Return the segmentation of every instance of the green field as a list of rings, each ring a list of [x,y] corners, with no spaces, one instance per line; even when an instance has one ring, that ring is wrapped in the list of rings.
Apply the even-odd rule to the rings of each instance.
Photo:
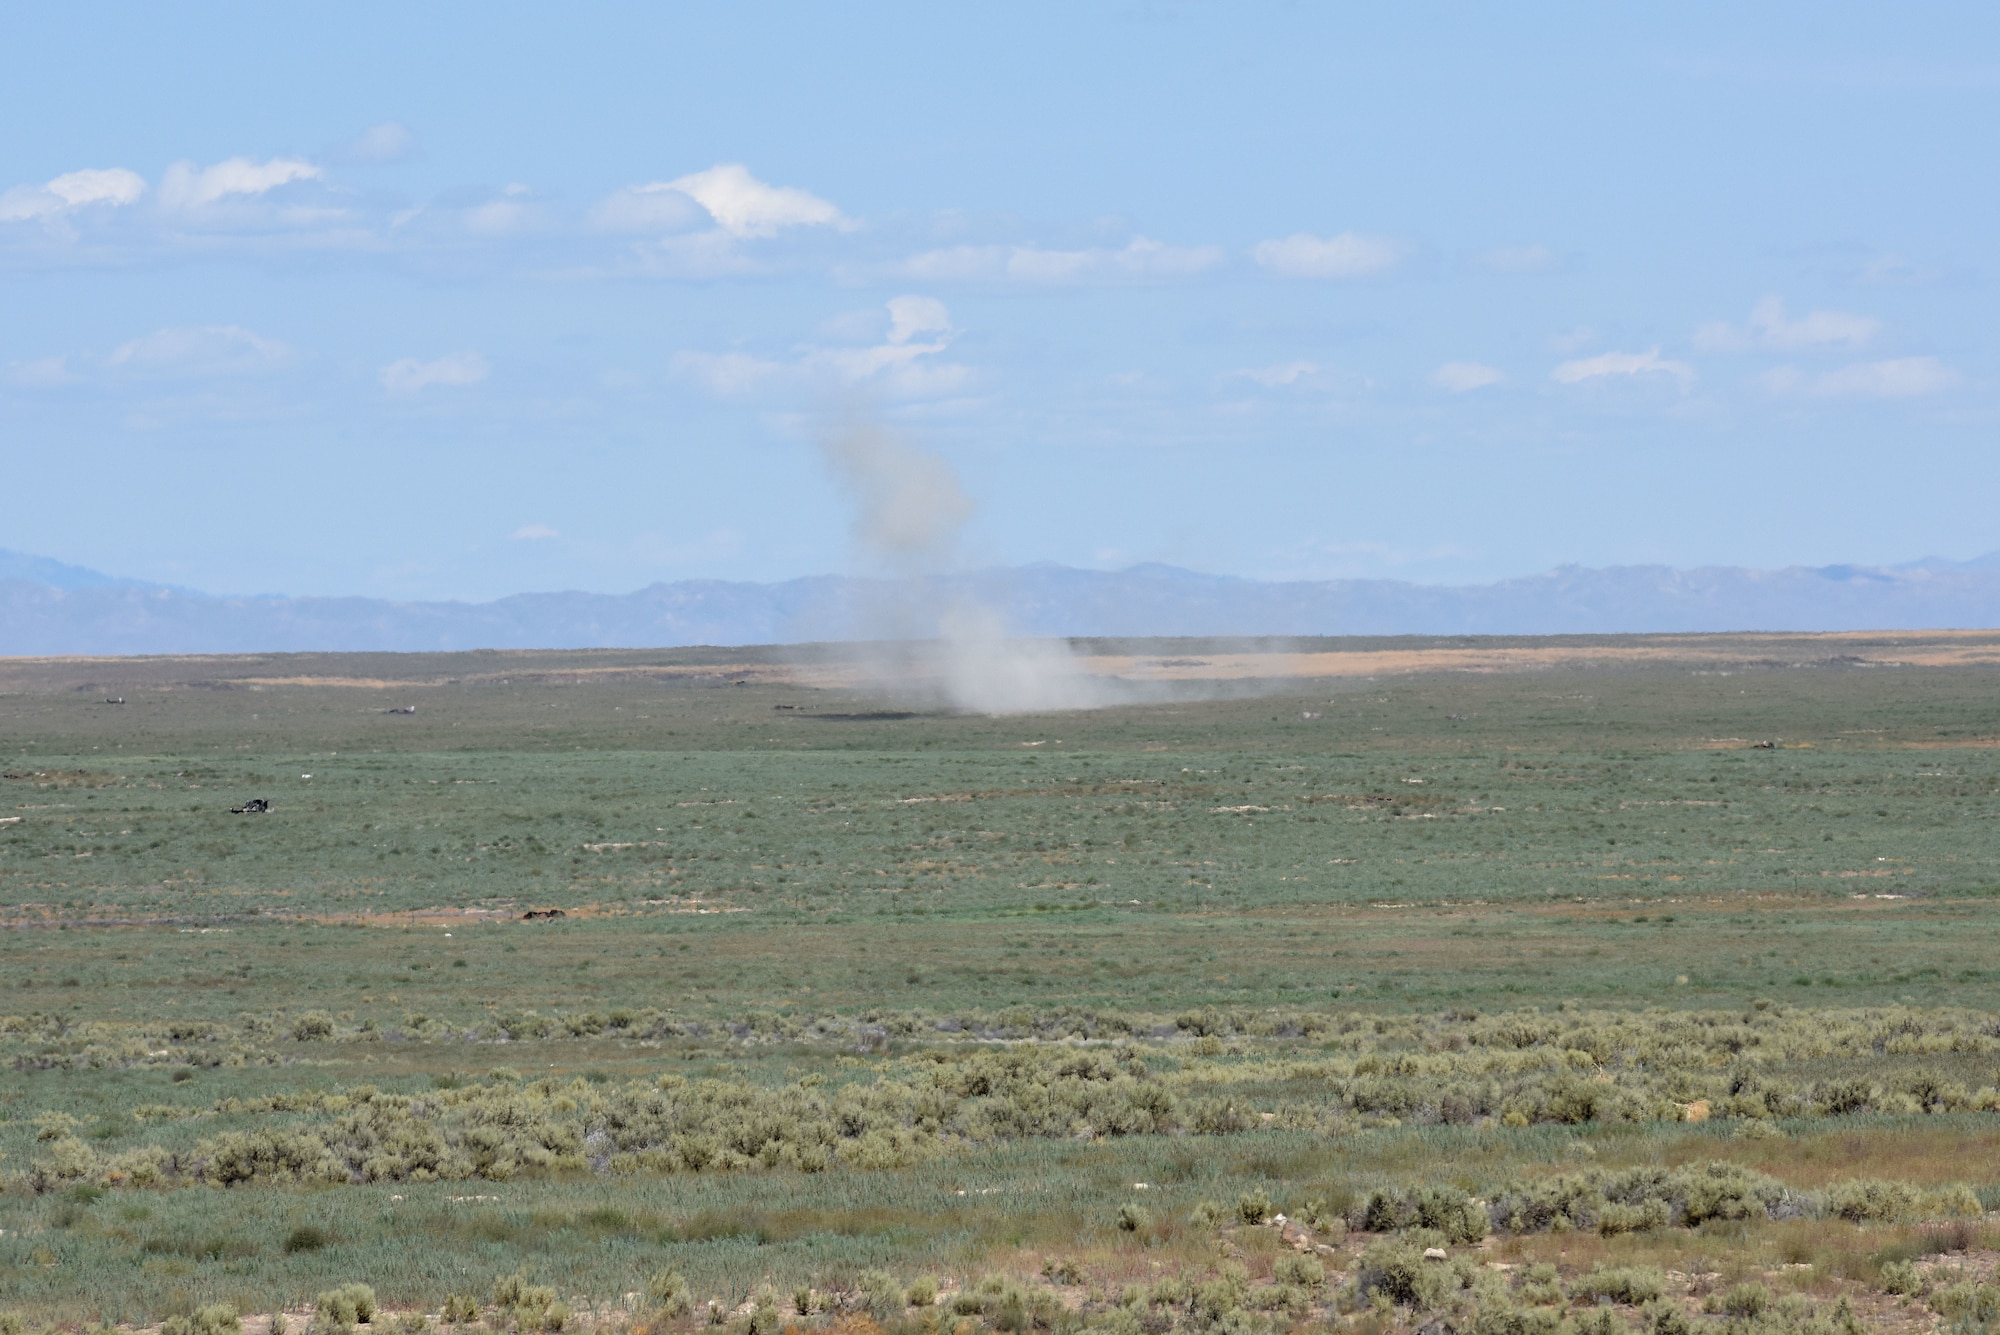
[[[1121,708],[1000,719],[942,714],[838,682],[839,651],[692,651],[0,662],[0,1178],[0,1307],[34,1324],[150,1323],[313,1311],[318,1293],[361,1281],[411,1330],[463,1293],[486,1328],[550,1326],[548,1303],[494,1289],[509,1274],[555,1288],[573,1328],[810,1324],[919,1329],[1460,1329],[1899,1328],[2000,1317],[1983,1214],[2000,1198],[2000,733],[2000,635],[1310,643],[1328,675],[1182,685]],[[1083,646],[1188,662],[1245,645]],[[1516,653],[1500,670],[1450,670],[1464,650]],[[1280,1210],[1313,1234],[1301,1252],[1265,1216]]]

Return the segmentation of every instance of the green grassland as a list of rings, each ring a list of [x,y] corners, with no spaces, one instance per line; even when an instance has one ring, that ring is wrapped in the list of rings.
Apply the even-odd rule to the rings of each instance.
[[[556,1284],[581,1326],[728,1320],[763,1335],[779,1320],[1139,1330],[1547,1322],[1593,1321],[1591,1265],[1678,1274],[1661,1296],[1613,1295],[1616,1320],[1812,1329],[1978,1319],[1992,1261],[1977,1216],[2000,1199],[2000,669],[1902,636],[1477,641],[1546,654],[1517,671],[1352,673],[1159,690],[1118,708],[1007,718],[953,715],[825,682],[839,650],[296,656],[0,663],[0,1304],[39,1322],[151,1322],[218,1304],[263,1314],[360,1280],[401,1311],[476,1292],[488,1327],[549,1322],[490,1299],[501,1276]],[[1313,1282],[1248,1200],[1310,1218],[1327,1278]],[[1451,650],[1469,641],[1329,641],[1322,653]],[[1728,1166],[1733,1213],[1703,1215],[1708,1164]],[[881,1296],[926,1274],[944,1283],[943,1307]],[[694,1309],[646,1288],[666,1271],[683,1275]],[[1416,1244],[1443,1243],[1453,1259],[1399,1271]],[[1139,652],[1184,657],[1229,647],[1156,642]],[[1450,1212],[1479,1200],[1479,1239]]]

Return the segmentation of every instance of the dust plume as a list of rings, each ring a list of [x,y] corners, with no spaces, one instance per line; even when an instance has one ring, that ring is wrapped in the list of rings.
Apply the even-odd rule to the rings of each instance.
[[[883,577],[851,612],[854,633],[867,642],[866,667],[877,685],[897,695],[972,713],[1009,714],[1098,707],[1130,698],[1129,684],[1089,674],[1064,640],[1023,637],[1012,632],[1002,611],[972,594],[960,579],[962,535],[976,508],[949,462],[877,422],[852,421],[821,439],[823,458],[854,504],[852,531],[859,554]]]

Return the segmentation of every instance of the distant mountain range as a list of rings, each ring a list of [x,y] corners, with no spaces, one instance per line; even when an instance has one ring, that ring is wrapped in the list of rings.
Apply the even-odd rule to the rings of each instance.
[[[1384,580],[1260,581],[1208,575],[1153,563],[1107,573],[1045,564],[902,583],[827,575],[768,584],[709,581],[664,582],[623,596],[570,592],[515,595],[490,602],[402,602],[356,597],[215,596],[113,577],[43,558],[0,551],[0,655],[101,655],[313,651],[443,651],[479,648],[675,647],[925,635],[941,609],[969,600],[1000,614],[1014,632],[1042,636],[1248,636],[1877,630],[2000,627],[2000,552],[1965,563],[1934,560],[1896,567],[1737,568],[1573,567],[1484,585],[1434,586]]]

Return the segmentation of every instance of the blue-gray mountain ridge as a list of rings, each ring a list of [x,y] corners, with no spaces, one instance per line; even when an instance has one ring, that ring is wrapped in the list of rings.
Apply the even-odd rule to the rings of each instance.
[[[1154,563],[1110,572],[1046,565],[972,572],[901,585],[861,577],[817,576],[767,584],[705,580],[660,583],[628,594],[528,593],[486,602],[403,602],[357,597],[216,596],[111,576],[41,558],[0,551],[0,655],[106,655],[360,650],[375,651],[735,645],[882,637],[926,624],[920,613],[968,596],[997,611],[1014,632],[1045,636],[1252,636],[1898,630],[2000,627],[2000,552],[1968,562],[1930,560],[1897,567],[1826,566],[1777,569],[1565,566],[1544,574],[1480,585],[1435,586],[1385,580],[1264,581],[1209,575]]]

